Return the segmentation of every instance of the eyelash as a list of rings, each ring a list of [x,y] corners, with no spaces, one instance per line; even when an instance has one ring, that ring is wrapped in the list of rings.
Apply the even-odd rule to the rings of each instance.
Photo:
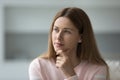
[[[53,28],[53,31],[58,32],[59,30],[57,28]]]
[[[58,32],[59,32],[59,29],[55,28],[53,28],[53,31]],[[63,32],[71,34],[71,32],[67,30],[64,30]]]
[[[68,33],[72,33],[70,31],[66,30],[64,30],[64,32]]]

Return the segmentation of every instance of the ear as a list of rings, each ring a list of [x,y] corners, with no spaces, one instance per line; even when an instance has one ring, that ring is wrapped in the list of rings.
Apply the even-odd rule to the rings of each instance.
[[[81,34],[78,42],[78,43],[82,43],[82,36]]]
[[[79,39],[78,43],[82,43],[82,39]]]

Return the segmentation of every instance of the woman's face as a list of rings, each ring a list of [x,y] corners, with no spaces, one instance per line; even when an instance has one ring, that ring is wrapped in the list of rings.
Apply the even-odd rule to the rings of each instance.
[[[54,23],[53,29],[52,32],[52,42],[55,52],[59,51],[60,50],[64,50],[62,51],[67,50],[69,49],[70,50],[76,51],[77,46],[78,42],[79,42],[81,41],[80,36],[78,30],[69,19],[70,18],[64,17],[59,17]]]

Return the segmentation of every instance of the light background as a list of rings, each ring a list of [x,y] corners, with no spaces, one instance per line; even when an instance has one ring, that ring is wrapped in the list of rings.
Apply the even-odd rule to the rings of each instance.
[[[36,0],[2,0],[4,1],[0,1],[0,75],[0,80],[28,80],[28,68],[30,61],[31,61],[45,51],[46,51],[47,47],[48,32],[52,21],[54,16],[56,12],[65,7],[71,7],[73,6],[81,8],[87,13],[90,18],[93,28],[98,46],[99,49],[103,57],[107,60],[107,59],[114,60],[120,60],[120,42],[119,44],[120,38],[120,1],[118,0],[89,0],[91,1],[85,0]]]

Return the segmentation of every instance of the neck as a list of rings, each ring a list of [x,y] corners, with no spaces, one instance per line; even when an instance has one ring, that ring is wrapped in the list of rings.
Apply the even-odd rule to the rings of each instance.
[[[76,56],[76,51],[73,51],[72,54],[71,53],[69,57],[74,67],[76,67],[80,62],[79,58]]]

